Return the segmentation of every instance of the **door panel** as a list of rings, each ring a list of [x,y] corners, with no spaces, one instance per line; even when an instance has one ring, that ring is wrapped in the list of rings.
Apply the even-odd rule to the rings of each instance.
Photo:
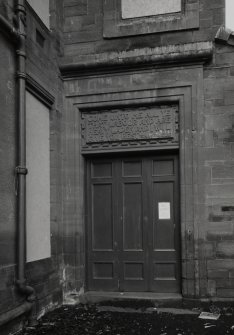
[[[152,260],[151,265],[153,267],[150,287],[152,291],[156,292],[175,293],[180,291],[180,272],[179,251],[177,247],[177,241],[179,237],[178,222],[178,218],[176,214],[176,207],[178,207],[178,200],[179,196],[178,187],[178,167],[177,156],[173,157],[159,157],[153,161],[152,189],[153,213],[153,245],[151,257]]]
[[[97,177],[104,178],[112,177],[112,162],[95,162],[95,160],[92,164],[92,177],[95,178],[99,178]]]
[[[167,176],[174,175],[174,160],[172,157],[171,159],[167,158],[168,159],[157,160],[153,160],[153,176]]]
[[[111,291],[117,290],[118,284],[118,264],[115,244],[116,236],[115,225],[116,210],[114,194],[116,193],[115,187],[115,183],[113,183],[113,164],[112,160],[93,160],[88,165],[89,187],[87,187],[87,210],[89,215],[87,215],[88,222],[87,241],[88,246],[87,255],[87,267],[88,273],[87,282],[90,290],[96,290],[100,288]]]
[[[158,156],[150,156],[88,160],[87,208],[88,226],[87,278],[89,290],[137,291],[169,292],[180,292],[179,230],[178,221],[178,163],[176,155]]]
[[[113,250],[113,212],[112,189],[112,184],[94,184],[92,188],[92,209],[93,207],[92,215],[92,244],[93,250]]]
[[[141,177],[142,175],[142,161],[136,160],[138,161],[133,160],[131,161],[129,160],[125,161],[125,159],[122,163],[123,173],[122,177]]]
[[[142,250],[143,246],[142,233],[142,187],[141,183],[125,183],[123,186],[123,251],[138,250]]]

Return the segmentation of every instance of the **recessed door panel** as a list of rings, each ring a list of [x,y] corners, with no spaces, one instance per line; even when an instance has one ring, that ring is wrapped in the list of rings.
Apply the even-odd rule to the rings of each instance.
[[[99,178],[112,177],[112,162],[107,162],[103,161],[105,162],[93,162],[92,167],[92,177],[95,178]]]
[[[142,176],[142,161],[140,160],[124,160],[122,165],[123,169],[123,177],[138,177]]]
[[[92,210],[93,208],[92,215],[92,242],[93,250],[113,250],[113,211],[112,188],[112,184],[94,184],[92,187]]]
[[[153,160],[153,175],[156,176],[167,176],[174,175],[174,159],[170,158],[172,159]]]

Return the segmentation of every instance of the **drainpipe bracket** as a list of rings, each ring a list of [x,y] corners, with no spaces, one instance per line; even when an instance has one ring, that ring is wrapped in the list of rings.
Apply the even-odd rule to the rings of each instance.
[[[28,169],[25,167],[19,166],[18,165],[15,169],[16,174],[19,175],[27,175],[28,173]]]
[[[17,78],[21,78],[25,80],[26,80],[27,76],[24,72],[22,72],[18,71],[16,75]],[[25,168],[24,168],[24,169],[28,170]]]
[[[18,288],[19,292],[20,292],[25,295],[26,295],[26,301],[33,303],[36,299],[37,297],[34,288],[33,288],[26,283],[26,279],[22,279],[24,280],[16,280],[16,285]]]
[[[16,54],[19,56],[22,56],[26,58],[26,52],[21,50],[16,50]]]

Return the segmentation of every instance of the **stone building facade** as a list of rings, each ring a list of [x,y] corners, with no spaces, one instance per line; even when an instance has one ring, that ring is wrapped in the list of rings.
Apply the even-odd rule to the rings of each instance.
[[[61,0],[57,1],[26,2],[19,1],[26,9],[26,70],[24,78],[26,85],[26,160],[28,171],[26,182],[26,257],[25,278],[36,294],[35,307],[38,315],[65,302],[70,302],[102,292],[149,292],[156,297],[160,293],[177,298],[223,300],[234,300],[234,99],[234,34],[225,27],[225,0],[219,0],[156,0]],[[24,170],[18,170],[18,121],[19,81],[16,77],[18,66],[19,48],[9,36],[13,33],[4,21],[1,25],[1,76],[0,91],[2,111],[1,134],[1,168],[0,254],[1,260],[0,319],[7,321],[6,314],[17,309],[25,300],[25,295],[17,288],[18,248],[17,236],[19,232],[17,182]],[[17,31],[14,0],[2,0],[0,8],[2,18]],[[10,329],[21,321],[23,312],[8,322]],[[46,16],[50,11],[50,24]]]

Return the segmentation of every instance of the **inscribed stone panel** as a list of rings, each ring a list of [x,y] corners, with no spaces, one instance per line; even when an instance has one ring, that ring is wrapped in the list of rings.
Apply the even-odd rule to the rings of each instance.
[[[109,145],[118,146],[127,146],[141,143],[141,145],[150,144],[151,140],[155,143],[161,141],[171,143],[178,143],[178,115],[176,106],[152,106],[150,107],[132,108],[120,110],[114,110],[87,112],[82,113],[82,127],[83,149],[93,147],[98,148]]]

